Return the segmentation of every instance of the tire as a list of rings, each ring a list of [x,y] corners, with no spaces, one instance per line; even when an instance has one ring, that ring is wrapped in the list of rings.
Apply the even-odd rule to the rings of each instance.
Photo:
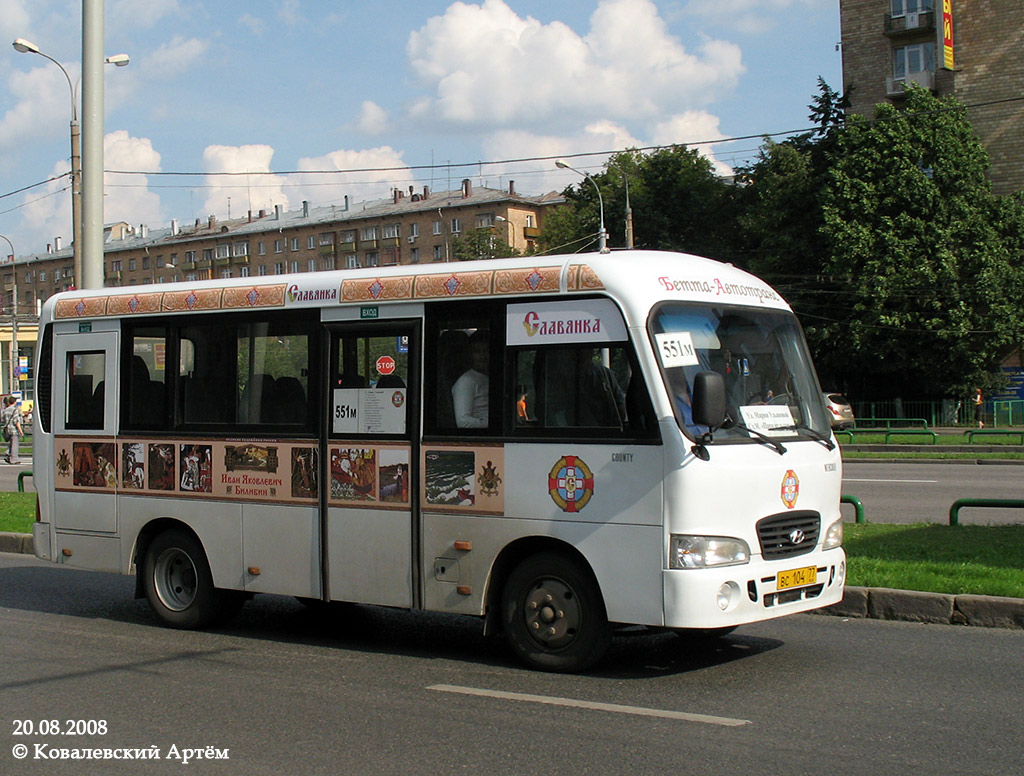
[[[590,571],[577,561],[562,554],[547,552],[528,557],[513,570],[505,584],[502,597],[502,619],[506,638],[516,656],[529,667],[552,672],[579,672],[591,667],[603,657],[610,643],[611,633],[602,597]]]
[[[180,529],[170,529],[156,536],[147,548],[144,567],[144,587],[147,599],[157,618],[165,625],[179,629],[196,629],[204,627],[223,617],[236,613],[243,599],[240,594],[233,596],[234,591],[220,591],[213,586],[212,577],[202,546],[192,534]]]

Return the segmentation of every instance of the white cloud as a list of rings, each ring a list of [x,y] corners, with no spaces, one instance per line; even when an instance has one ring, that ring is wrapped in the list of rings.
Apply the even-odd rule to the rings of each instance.
[[[181,7],[178,0],[147,0],[143,3],[136,0],[115,0],[109,4],[107,17],[116,20],[119,25],[127,29],[134,27],[152,28],[165,16],[177,16],[181,14]]]
[[[277,14],[280,19],[286,24],[293,27],[308,23],[305,18],[300,12],[300,5],[299,0],[284,0],[280,4]]]
[[[388,146],[381,146],[376,148],[361,150],[337,150],[322,156],[299,159],[298,169],[306,171],[323,170],[337,170],[342,172],[330,175],[304,173],[300,172],[289,177],[289,183],[296,187],[293,191],[297,198],[316,204],[342,203],[346,194],[352,203],[385,196],[390,187],[404,187],[412,177],[399,152]]]
[[[262,38],[266,26],[264,20],[249,13],[244,13],[238,20],[241,25],[249,29],[250,32],[257,37]]]
[[[203,157],[204,167],[207,173],[250,173],[236,176],[210,175],[206,178],[207,194],[204,207],[209,214],[226,217],[230,211],[231,217],[238,217],[250,210],[270,209],[279,204],[287,209],[288,197],[284,192],[286,180],[283,176],[260,174],[269,172],[274,149],[267,145],[226,146],[222,145],[211,145],[204,150]]]
[[[71,117],[71,93],[66,80],[60,70],[45,62],[43,67],[37,67],[27,71],[12,71],[8,81],[8,90],[14,99],[14,104],[0,119],[0,154],[15,153],[20,145],[29,140],[36,140],[41,136],[54,137],[64,134],[68,135],[70,145],[69,124]],[[78,77],[77,64],[68,65],[69,76],[74,80]]]
[[[172,40],[156,48],[153,53],[143,58],[143,70],[148,76],[165,80],[170,80],[190,69],[206,52],[209,46],[209,41],[193,38],[186,39],[182,36],[175,36]]]
[[[724,177],[731,176],[734,171],[730,166],[718,160],[714,152],[714,146],[706,142],[725,139],[719,128],[720,121],[718,117],[704,111],[689,111],[657,123],[653,129],[652,145],[672,145],[702,143],[694,147],[700,154],[711,161],[717,174]]]
[[[748,35],[764,34],[777,26],[773,13],[797,6],[806,6],[810,8],[823,5],[822,0],[690,0],[682,11],[683,16],[695,16],[728,29],[732,29]]]
[[[148,189],[149,180],[147,176],[131,175],[120,175],[105,173],[104,223],[115,221],[126,221],[134,225],[145,224],[154,226],[162,224],[161,204],[159,196]],[[106,135],[104,139],[104,167],[108,170],[139,171],[159,171],[161,167],[161,156],[153,147],[150,139],[132,137],[126,130],[117,130]]]
[[[356,125],[361,132],[368,135],[378,135],[384,133],[389,128],[390,124],[388,113],[382,108],[374,102],[367,100],[362,103],[361,110],[356,122]]]
[[[513,122],[535,126],[567,125],[599,119],[621,121],[650,120],[668,112],[678,112],[711,101],[733,87],[744,70],[739,48],[731,43],[706,38],[694,54],[669,33],[652,0],[603,0],[592,15],[590,33],[582,37],[562,22],[543,24],[531,17],[521,18],[502,0],[485,0],[479,6],[458,2],[411,34],[406,48],[411,68],[434,92],[413,106],[412,112],[419,119],[434,117],[453,123],[499,126]]]

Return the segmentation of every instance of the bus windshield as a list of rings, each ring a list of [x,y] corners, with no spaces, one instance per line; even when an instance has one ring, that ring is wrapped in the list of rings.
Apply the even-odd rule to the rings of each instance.
[[[656,310],[651,319],[651,331],[659,357],[663,378],[670,395],[679,425],[690,436],[696,438],[708,429],[693,423],[690,407],[694,376],[700,371],[716,371],[725,378],[728,419],[724,427],[714,431],[714,442],[729,441],[767,436],[773,438],[830,437],[830,425],[822,404],[819,386],[799,323],[791,313],[777,310],[753,310],[749,308],[666,304]]]

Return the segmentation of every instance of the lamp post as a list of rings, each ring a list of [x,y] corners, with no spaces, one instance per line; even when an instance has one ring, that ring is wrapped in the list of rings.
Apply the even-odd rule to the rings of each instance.
[[[20,369],[20,361],[18,347],[17,309],[18,305],[17,284],[17,270],[15,262],[15,253],[12,242],[4,235],[0,234],[0,238],[6,241],[11,250],[12,282],[12,331],[11,354],[11,391],[12,395],[19,387]]]
[[[82,287],[83,268],[82,261],[82,246],[83,242],[82,225],[82,181],[81,158],[81,132],[78,118],[77,99],[77,82],[73,83],[65,67],[56,59],[41,51],[37,45],[23,38],[16,38],[12,45],[18,52],[36,54],[52,62],[58,66],[68,82],[71,99],[71,120],[70,124],[71,144],[72,223],[73,229],[73,283],[76,288]],[[104,62],[120,67],[126,66],[130,61],[128,54],[117,54],[106,58]]]
[[[594,186],[598,196],[600,221],[598,236],[598,245],[600,253],[608,253],[609,249],[607,245],[607,240],[608,236],[605,226],[604,216],[603,199],[599,188],[595,180],[587,173],[572,167],[563,160],[560,159],[555,162],[556,167],[573,171],[589,180]]]

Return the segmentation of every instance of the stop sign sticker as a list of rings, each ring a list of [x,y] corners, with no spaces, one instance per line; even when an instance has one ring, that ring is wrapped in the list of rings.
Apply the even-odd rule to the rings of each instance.
[[[395,371],[396,363],[394,359],[390,356],[384,355],[379,358],[376,362],[376,368],[378,373],[382,375],[390,375]]]

